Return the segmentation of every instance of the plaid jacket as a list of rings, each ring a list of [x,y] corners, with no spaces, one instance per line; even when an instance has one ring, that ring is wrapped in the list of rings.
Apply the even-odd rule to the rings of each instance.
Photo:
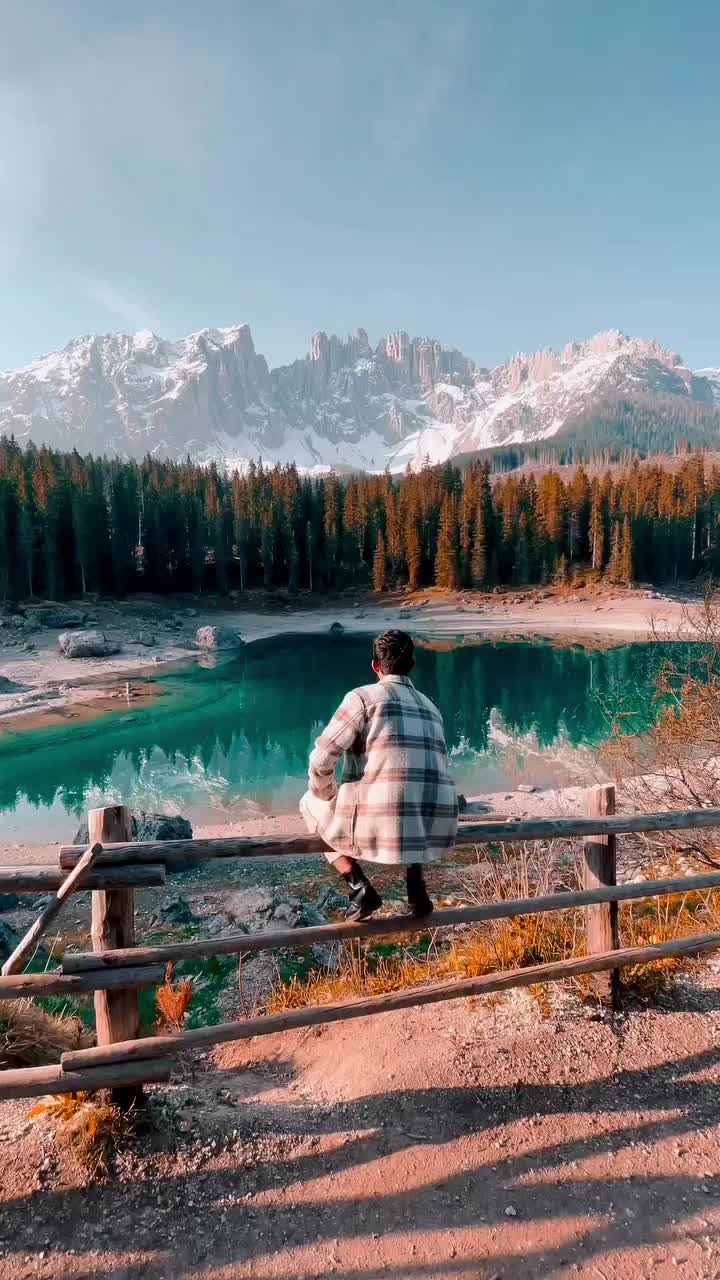
[[[329,803],[312,806],[318,815],[317,830],[334,851],[376,863],[422,863],[440,859],[454,843],[457,827],[458,802],[455,785],[449,772],[442,717],[434,704],[416,689],[408,676],[388,675],[373,684],[350,691],[317,742],[309,761],[309,784],[311,795]],[[340,756],[344,756],[341,783],[336,785],[335,768]]]

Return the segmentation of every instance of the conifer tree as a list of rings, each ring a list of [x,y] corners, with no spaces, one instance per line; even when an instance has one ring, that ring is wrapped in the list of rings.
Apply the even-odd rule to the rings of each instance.
[[[341,541],[339,484],[336,475],[331,472],[324,481],[324,528],[327,563],[327,585],[335,585],[336,581],[338,557],[340,552]]]
[[[458,559],[456,513],[453,501],[447,494],[442,500],[434,571],[435,585],[452,591],[458,587]]]
[[[518,531],[513,579],[517,586],[526,586],[530,579],[530,550],[528,534],[528,519],[524,512],[520,517]]]
[[[616,520],[613,525],[610,557],[608,562],[606,574],[609,581],[613,583],[619,583],[623,581],[623,571],[621,549],[621,534],[620,523]]]
[[[373,564],[373,587],[375,592],[382,593],[386,587],[386,560],[385,541],[381,530],[377,536]]]
[[[35,577],[34,571],[35,551],[35,507],[32,486],[23,467],[19,475],[17,491],[20,511],[17,529],[17,551],[19,559],[19,595],[33,597]]]
[[[411,519],[408,523],[406,530],[406,537],[405,541],[408,578],[408,586],[411,591],[416,590],[420,583],[420,576],[422,559],[421,546],[416,521]]]
[[[485,527],[485,504],[481,498],[477,504],[474,523],[471,565],[471,579],[473,587],[481,589],[486,585],[487,573],[487,551]]]
[[[397,498],[393,488],[389,487],[387,493],[385,505],[386,551],[389,562],[390,571],[394,578],[397,573],[403,557],[403,542],[402,529]]]
[[[592,568],[600,573],[603,567],[605,550],[605,538],[602,495],[599,485],[595,482],[592,488],[592,494],[589,531]]]
[[[6,601],[11,595],[13,582],[12,563],[13,557],[12,550],[14,521],[11,507],[13,496],[9,482],[0,475],[0,601]]]
[[[266,590],[270,590],[274,586],[273,573],[275,545],[275,540],[273,528],[268,519],[263,527],[261,534],[261,559],[263,578],[263,584]]]
[[[634,580],[631,528],[629,517],[625,516],[623,523],[621,547],[620,552],[620,570],[622,582],[627,585],[631,585]]]
[[[306,524],[305,540],[308,571],[308,586],[311,593],[313,592],[313,565],[315,550],[315,539],[312,521],[308,520]]]

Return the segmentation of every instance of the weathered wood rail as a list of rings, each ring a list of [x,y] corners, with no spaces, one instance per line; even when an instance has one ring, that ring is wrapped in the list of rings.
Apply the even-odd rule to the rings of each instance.
[[[418,930],[418,924],[403,915],[350,923],[346,922],[271,931],[252,935],[237,933],[214,938],[97,952],[66,953],[62,959],[62,972],[68,974],[96,972],[100,969],[117,969],[145,964],[250,953],[282,947],[328,944],[342,940],[402,934]],[[477,907],[436,910],[419,927],[433,929],[575,908],[592,906],[720,887],[720,873],[709,873],[699,876],[670,879],[652,882],[652,895],[647,881],[588,890],[561,892],[529,899],[504,899]]]
[[[458,834],[458,845],[583,838],[582,889],[548,895],[434,912],[421,921],[401,916],[188,941],[151,946],[135,945],[134,889],[162,886],[167,871],[215,858],[322,855],[325,846],[313,836],[273,837],[261,840],[238,838],[141,843],[130,840],[130,812],[122,807],[91,811],[88,821],[93,857],[83,848],[67,845],[60,850],[60,869],[19,867],[0,871],[0,888],[22,891],[55,890],[60,903],[72,892],[92,891],[92,952],[67,952],[55,971],[0,976],[0,999],[94,992],[98,1045],[64,1054],[59,1065],[0,1072],[0,1098],[106,1088],[124,1105],[136,1098],[141,1083],[167,1080],[172,1058],[190,1049],[287,1030],[591,974],[597,995],[612,1005],[618,1000],[618,973],[623,966],[720,950],[720,932],[639,947],[618,947],[617,912],[619,902],[720,888],[720,872],[616,885],[616,841],[617,835],[720,827],[720,808],[616,816],[613,787],[598,787],[588,793],[586,815],[560,819],[463,821]],[[385,995],[261,1016],[164,1035],[140,1037],[138,989],[161,983],[168,961],[248,953],[274,948],[422,931],[573,908],[585,909],[587,954],[558,962],[418,987]],[[42,915],[27,935],[36,941],[44,930]],[[76,881],[71,877],[82,862],[84,875]]]
[[[458,844],[485,844],[503,842],[536,841],[653,832],[664,832],[720,826],[720,808],[629,815],[591,816],[551,819],[535,819],[497,823],[489,821],[463,823],[458,832]],[[242,837],[226,837],[209,839],[119,843],[104,849],[99,859],[100,865],[123,867],[159,862],[171,870],[209,859],[226,858],[262,858],[278,856],[306,856],[324,853],[328,847],[317,836],[300,835],[289,837],[274,836],[261,840]],[[60,864],[63,869],[72,869],[83,854],[84,846],[62,846],[60,852]]]

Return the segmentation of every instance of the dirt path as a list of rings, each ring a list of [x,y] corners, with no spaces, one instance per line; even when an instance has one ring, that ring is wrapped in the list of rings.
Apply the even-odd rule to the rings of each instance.
[[[661,1008],[606,1022],[579,1008],[565,995],[548,1019],[525,993],[515,993],[496,1006],[458,1003],[219,1049],[213,1065],[198,1061],[154,1095],[160,1127],[123,1156],[108,1181],[91,1187],[55,1145],[46,1121],[27,1126],[22,1103],[1,1106],[0,1271],[1,1279],[86,1280],[317,1280],[324,1275],[363,1280],[389,1275],[407,1280],[545,1280],[576,1275],[604,1280],[709,1279],[720,1275],[720,1102],[720,979],[709,970],[699,986],[690,982]]]

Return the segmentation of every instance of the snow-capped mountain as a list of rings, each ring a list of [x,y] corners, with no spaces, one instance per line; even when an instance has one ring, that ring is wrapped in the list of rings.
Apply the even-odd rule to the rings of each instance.
[[[494,369],[482,368],[458,351],[445,349],[435,340],[391,332],[373,348],[363,329],[345,340],[317,332],[305,358],[272,370],[255,348],[248,325],[206,330],[171,343],[146,330],[132,335],[84,336],[20,369],[0,375],[0,434],[85,452],[139,456],[149,453],[242,465],[252,458],[271,462],[293,461],[302,468],[404,469],[427,458],[435,462],[490,447],[550,438],[599,401],[613,395],[673,396],[709,404],[720,400],[720,370],[690,372],[676,354],[651,341],[609,331],[561,350],[516,356]]]

